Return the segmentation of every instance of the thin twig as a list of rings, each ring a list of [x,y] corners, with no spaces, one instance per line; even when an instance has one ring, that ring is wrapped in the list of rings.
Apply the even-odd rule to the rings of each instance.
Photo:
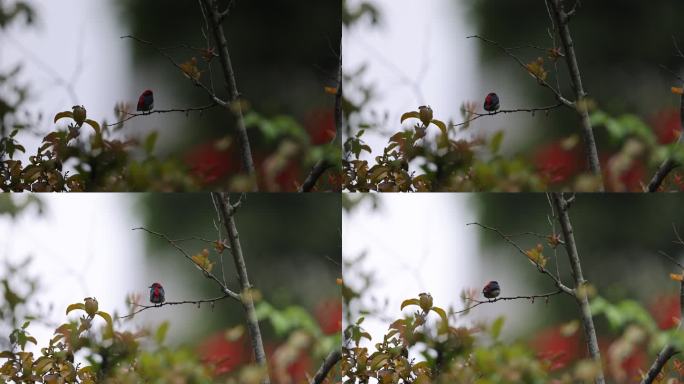
[[[583,140],[590,171],[597,177],[602,178],[601,171],[596,144],[586,102],[586,93],[583,87],[577,59],[574,48],[574,43],[572,39],[568,24],[569,20],[569,16],[564,10],[561,0],[550,0],[550,4],[555,18],[559,36],[564,50],[566,64],[568,68],[573,89],[575,93],[575,109],[581,120]],[[601,180],[601,190],[603,190],[603,180]]]
[[[208,278],[216,282],[219,286],[224,294],[238,301],[241,301],[240,295],[232,291],[224,284],[214,275],[209,271],[204,268],[193,261],[191,255],[177,244],[174,240],[170,239],[167,235],[157,232],[148,229],[144,227],[137,227],[132,230],[142,230],[149,233],[159,237],[163,239],[175,248]]]
[[[570,263],[575,285],[574,291],[577,302],[580,307],[580,314],[583,326],[586,341],[590,356],[596,365],[597,370],[595,380],[595,384],[601,384],[605,383],[599,347],[586,289],[582,289],[588,283],[583,277],[580,260],[568,211],[568,203],[565,198],[561,193],[551,193],[550,196],[555,208],[557,219],[561,227],[565,243],[566,252]]]
[[[310,384],[319,384],[323,383],[329,372],[336,364],[341,358],[341,352],[339,349],[335,349],[329,353],[329,354],[325,359],[317,372],[313,378],[310,382]]]
[[[298,190],[298,192],[310,192],[313,188],[320,177],[326,170],[332,166],[332,164],[324,159],[321,159],[316,163],[307,177],[303,183]]]
[[[214,102],[206,106],[174,109],[156,110],[138,113],[127,113],[128,116],[122,120],[111,124],[107,124],[104,126],[109,127],[116,126],[136,117],[142,116],[146,116],[155,113],[161,113],[182,112],[186,113],[186,116],[189,112],[196,111],[202,111],[210,109],[218,105],[218,104]]]
[[[478,35],[472,35],[465,38],[476,38],[493,45],[512,58],[526,71],[528,71],[527,65],[522,60],[509,51],[512,50],[503,46],[497,42],[483,37]],[[539,84],[547,88],[552,92],[553,92],[557,100],[564,105],[571,108],[575,108],[575,103],[569,100],[562,96],[560,90],[556,89],[543,79],[536,77],[539,82]]]
[[[143,44],[149,45],[156,49],[159,53],[165,57],[177,68],[183,73],[185,74],[185,70],[169,55],[163,49],[158,47],[153,43],[139,38],[131,35],[120,36],[121,39],[128,38]],[[212,101],[224,107],[228,107],[229,103],[221,99],[201,82],[198,80],[190,76],[185,76],[192,81],[194,85],[199,87],[203,89],[208,95]]]
[[[679,267],[683,270],[684,270],[684,266],[680,263],[674,258],[665,252],[663,251],[658,251],[658,255],[659,254],[667,258],[673,263]]]
[[[544,267],[538,263],[534,263],[540,272],[550,277],[554,282],[557,288],[558,288],[568,295],[574,296],[574,291],[570,288],[565,285],[561,282],[560,278],[554,275]],[[510,239],[510,236],[506,235],[498,229],[491,227],[475,222],[471,223],[467,223],[466,225],[476,225],[482,228],[492,231],[496,233],[502,238],[517,249],[519,253],[528,258],[527,253],[519,246],[515,242]]]
[[[554,109],[562,107],[564,104],[560,102],[554,105],[542,107],[534,108],[528,108],[506,109],[502,109],[489,113],[479,113],[473,112],[472,115],[474,117],[457,124],[452,124],[451,127],[455,127],[467,125],[473,121],[478,119],[482,117],[493,116],[499,114],[503,114],[523,112],[528,112],[533,114],[536,112],[547,112]]]
[[[267,373],[268,367],[266,356],[263,345],[260,329],[252,295],[252,287],[248,278],[247,269],[234,217],[236,209],[240,206],[242,199],[238,200],[236,204],[231,204],[228,193],[218,193],[214,192],[211,197],[218,208],[217,214],[221,217],[221,221],[224,225],[228,241],[231,247],[231,251],[238,276],[239,283],[241,288],[241,302],[245,311],[247,323],[254,353],[257,364]],[[261,381],[262,384],[268,384],[271,382],[267,374]]]
[[[467,312],[476,307],[480,305],[490,303],[494,303],[498,301],[504,301],[524,299],[529,300],[534,303],[535,299],[540,298],[546,299],[548,302],[548,298],[552,296],[557,295],[564,292],[563,290],[559,289],[556,291],[544,294],[524,296],[518,296],[498,297],[494,299],[488,300],[480,300],[469,298],[466,300],[471,303],[477,303],[458,311],[453,311],[448,314],[453,315],[462,313]]]
[[[170,305],[193,304],[198,305],[198,307],[203,303],[214,303],[221,300],[232,296],[226,295],[222,296],[210,299],[191,300],[177,301],[166,301],[163,303],[156,305],[142,305],[138,304],[134,306],[140,308],[131,313],[127,315],[119,317],[122,319],[133,317],[134,315],[139,313],[145,310],[153,308],[158,308],[164,306]]]

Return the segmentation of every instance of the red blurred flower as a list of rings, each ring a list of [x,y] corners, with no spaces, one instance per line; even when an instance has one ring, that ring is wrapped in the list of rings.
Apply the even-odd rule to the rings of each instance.
[[[577,359],[580,354],[580,344],[579,333],[575,332],[572,336],[567,337],[562,335],[560,327],[555,327],[543,330],[536,335],[531,342],[532,349],[535,349],[540,359],[548,360],[551,363],[550,370],[556,370],[564,368],[571,362]]]
[[[215,374],[219,375],[230,372],[235,368],[244,364],[248,364],[252,355],[244,336],[234,341],[227,340],[225,331],[220,331],[205,339],[197,348],[202,360],[208,364],[214,365],[215,369]]]
[[[584,167],[584,160],[580,153],[580,149],[576,146],[568,150],[564,149],[562,143],[556,142],[545,146],[538,150],[534,156],[534,163],[543,177],[547,178],[549,183],[557,183],[565,181],[572,176],[578,173]]]
[[[652,126],[655,133],[660,144],[668,144],[674,142],[679,136],[681,132],[680,120],[680,116],[678,108],[671,108],[669,109],[661,110],[652,119]]]
[[[669,295],[667,296],[660,296],[650,303],[648,307],[649,311],[657,323],[659,328],[663,330],[674,328],[678,323],[680,315],[679,295]]]
[[[305,117],[304,122],[304,126],[309,135],[313,145],[321,145],[329,143],[336,137],[336,130],[334,118],[334,111],[331,107],[324,109],[316,109],[308,113]]]
[[[232,174],[238,173],[240,169],[240,161],[233,149],[232,144],[225,149],[220,149],[213,141],[198,145],[185,155],[185,162],[190,168],[191,173],[199,179],[202,184],[210,184],[218,181]]]
[[[315,316],[323,332],[328,335],[341,332],[342,304],[339,298],[330,298],[319,303],[315,309]]]

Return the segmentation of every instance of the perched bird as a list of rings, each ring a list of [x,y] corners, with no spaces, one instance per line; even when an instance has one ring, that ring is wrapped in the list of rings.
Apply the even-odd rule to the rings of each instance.
[[[492,92],[488,94],[485,98],[484,105],[484,109],[489,112],[493,112],[499,109],[499,98],[497,94]]]
[[[485,298],[490,299],[496,298],[500,293],[500,287],[497,281],[491,281],[484,287],[482,292]]]
[[[152,91],[148,89],[143,92],[139,98],[137,106],[137,111],[150,112],[153,108],[153,93]]]
[[[164,289],[160,283],[156,282],[149,287],[150,289],[150,302],[154,303],[155,304],[162,304],[165,300],[165,294]]]

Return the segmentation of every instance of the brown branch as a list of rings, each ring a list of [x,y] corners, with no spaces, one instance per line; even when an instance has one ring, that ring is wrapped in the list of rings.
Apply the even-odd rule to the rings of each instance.
[[[298,190],[298,192],[310,192],[313,188],[320,177],[328,168],[332,167],[331,163],[324,159],[321,159],[316,163],[307,177],[303,183]]]
[[[671,357],[680,352],[671,345],[666,345],[658,354],[655,360],[649,369],[646,375],[641,382],[643,384],[651,384],[657,377],[665,365]],[[680,322],[677,328],[679,330],[681,329],[682,321],[684,318],[684,281],[680,283]]]
[[[120,39],[129,38],[140,43],[152,46],[159,53],[165,57],[177,68],[183,73],[185,73],[185,71],[171,56],[164,52],[164,48],[157,47],[156,45],[149,41],[144,40],[131,35],[120,36]],[[195,86],[202,88],[206,92],[213,102],[224,107],[228,107],[229,103],[221,99],[213,92],[208,87],[198,80],[194,78],[189,76],[184,76],[191,80]]]
[[[561,282],[560,278],[554,275],[544,267],[537,263],[534,264],[540,272],[546,275],[551,278],[554,282],[557,288],[567,294],[574,296],[573,290],[565,285]],[[482,228],[492,231],[496,233],[502,238],[517,249],[519,253],[529,259],[526,252],[519,246],[515,242],[510,239],[510,236],[506,235],[498,229],[491,227],[475,222],[471,223],[467,223],[466,225],[476,225]]]
[[[127,121],[136,117],[149,115],[155,113],[164,113],[179,112],[183,112],[187,114],[192,111],[199,111],[201,112],[205,110],[210,109],[218,105],[218,104],[214,102],[206,106],[198,107],[193,107],[181,109],[151,110],[153,111],[138,113],[127,113],[128,116],[122,120],[111,124],[105,124],[104,127],[109,127],[116,126],[122,124]]]
[[[566,64],[568,68],[573,89],[575,93],[575,107],[581,121],[583,140],[590,171],[597,177],[602,178],[597,148],[589,115],[586,103],[586,93],[583,86],[573,42],[568,24],[569,22],[569,16],[565,11],[561,0],[549,0],[553,15],[556,20],[556,24],[558,32],[564,51]],[[601,181],[601,191],[603,188],[603,181]]]
[[[566,252],[570,263],[575,285],[574,293],[578,304],[580,308],[580,314],[583,325],[586,341],[590,356],[596,365],[598,370],[595,380],[595,384],[601,384],[605,383],[599,347],[588,298],[586,290],[582,289],[587,283],[583,276],[579,256],[577,249],[573,230],[568,212],[569,207],[568,202],[561,193],[551,193],[550,197],[553,203],[559,224],[560,224],[564,239]]]
[[[337,363],[341,358],[341,351],[337,349],[330,352],[323,362],[319,369],[313,378],[310,382],[310,384],[318,384],[323,383],[329,372]]]
[[[261,333],[251,291],[252,287],[248,278],[247,269],[234,218],[235,212],[241,203],[241,199],[235,204],[231,204],[228,193],[219,193],[215,192],[211,194],[214,204],[218,209],[218,216],[225,229],[238,276],[239,283],[241,288],[241,302],[246,314],[246,319],[251,339],[252,346],[257,364],[267,372],[268,366],[262,340]],[[266,374],[261,381],[262,384],[268,384],[271,382]]]
[[[665,160],[660,166],[649,183],[646,190],[649,192],[656,192],[659,188],[664,180],[671,171],[681,165],[670,157]],[[679,137],[677,141],[677,145],[681,145],[684,141],[684,95],[680,95],[680,129],[682,133]]]
[[[483,37],[478,35],[466,36],[466,38],[476,38],[493,45],[507,55],[515,60],[525,71],[529,72],[526,64],[519,58],[511,52],[511,48],[507,48],[503,46],[497,42]],[[552,92],[553,92],[557,100],[564,105],[568,107],[575,108],[575,103],[563,97],[559,90],[555,89],[554,87],[544,80],[538,77],[536,77],[540,85],[541,85],[547,88]]]
[[[499,114],[503,114],[523,112],[528,112],[533,114],[536,112],[546,112],[564,106],[564,104],[560,102],[554,105],[544,107],[532,108],[524,108],[510,109],[506,110],[502,109],[489,113],[477,113],[473,112],[472,115],[475,117],[456,124],[452,124],[451,127],[456,127],[470,124],[473,121],[483,117],[489,116],[493,116]]]
[[[149,233],[159,237],[163,239],[175,248],[187,259],[197,268],[208,278],[216,282],[219,286],[224,294],[236,300],[241,301],[240,295],[232,291],[214,275],[209,271],[204,268],[193,261],[191,255],[177,244],[177,241],[170,239],[167,235],[153,231],[143,227],[137,227],[132,230],[142,230]]]
[[[129,314],[124,316],[118,317],[122,319],[133,317],[136,313],[137,314],[147,309],[156,308],[169,305],[196,304],[198,307],[203,303],[214,303],[221,300],[232,296],[226,295],[210,299],[189,300],[179,301],[166,301],[163,303],[156,305],[144,305],[136,304],[135,307],[140,308]]]
[[[221,66],[225,83],[225,87],[229,96],[229,110],[235,118],[237,125],[237,131],[240,148],[242,164],[243,168],[252,179],[252,191],[258,190],[255,174],[255,169],[251,153],[251,149],[239,99],[239,94],[229,53],[227,40],[221,22],[223,17],[219,10],[215,0],[201,0],[210,28],[213,32],[214,40],[218,47],[219,59]]]
[[[494,299],[488,300],[480,300],[469,298],[468,297],[467,301],[475,304],[458,311],[453,311],[448,314],[453,315],[462,313],[467,312],[476,307],[480,305],[490,303],[494,303],[498,301],[504,301],[524,299],[529,300],[534,303],[535,299],[540,298],[546,299],[547,303],[549,297],[565,292],[561,289],[559,289],[556,291],[544,294],[524,296],[520,296],[498,297]]]

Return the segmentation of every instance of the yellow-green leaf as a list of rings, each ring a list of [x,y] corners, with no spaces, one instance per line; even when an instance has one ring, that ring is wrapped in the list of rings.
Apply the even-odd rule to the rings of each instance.
[[[400,310],[401,308],[402,310],[407,306],[411,305],[415,305],[420,306],[420,302],[419,299],[415,298],[414,299],[410,299],[404,300],[401,304]]]
[[[448,137],[448,133],[447,128],[445,123],[439,120],[435,119],[434,119],[430,122],[433,124],[437,125],[440,129],[441,130],[443,135]]]
[[[83,303],[76,303],[68,306],[66,310],[66,314],[67,314],[73,310],[80,309],[85,311],[85,304]]]
[[[164,341],[170,324],[168,321],[164,321],[158,328],[155,334],[155,339],[157,343],[161,345]]]
[[[504,324],[504,317],[500,315],[493,323],[491,327],[491,334],[492,338],[496,340],[499,336],[501,331]]]
[[[494,154],[498,153],[499,150],[504,136],[504,132],[501,130],[497,132],[492,136],[492,137],[489,144],[490,151]]]
[[[87,119],[86,118],[85,123],[91,126],[95,131],[95,132],[99,134],[101,129],[99,124],[95,121],[91,119]]]
[[[411,118],[415,118],[419,119],[420,117],[419,112],[417,111],[410,111],[412,112],[407,112],[403,114],[402,115],[400,121],[402,124],[406,119]]]
[[[72,111],[63,111],[58,113],[57,113],[54,118],[54,121],[52,122],[56,123],[59,119],[67,117],[73,119],[73,115]]]

